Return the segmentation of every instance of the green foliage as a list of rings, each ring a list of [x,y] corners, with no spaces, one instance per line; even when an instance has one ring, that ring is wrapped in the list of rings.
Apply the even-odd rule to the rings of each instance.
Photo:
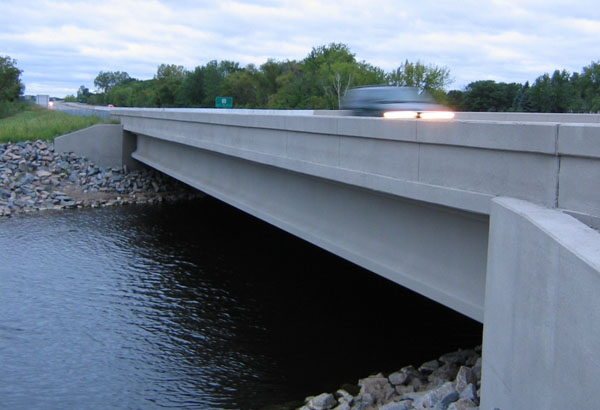
[[[94,80],[94,84],[103,94],[107,94],[109,90],[113,87],[117,85],[126,83],[131,80],[131,79],[128,73],[119,71],[111,72],[110,71],[106,72],[100,71],[96,78]]]
[[[4,118],[9,117],[27,109],[30,105],[28,103],[20,101],[0,101],[0,119]]]
[[[44,140],[52,140],[57,136],[63,135],[77,130],[82,129],[104,121],[97,117],[82,117],[69,115],[61,112],[41,108],[33,104],[29,104],[26,109],[13,116],[6,118],[0,120],[0,142],[12,142],[41,139]]]
[[[22,71],[16,67],[16,60],[12,59],[8,56],[0,56],[0,101],[16,101],[23,92],[25,88],[20,79]]]
[[[451,82],[450,72],[448,68],[444,67],[440,67],[433,65],[425,65],[419,61],[412,63],[407,60],[395,70],[388,74],[387,79],[388,84],[398,86],[416,87],[421,91],[426,91],[433,94],[443,91]]]
[[[583,111],[596,112],[600,112],[600,61],[596,62],[592,62],[589,66],[583,68],[583,71],[578,82],[580,94],[583,101]]]
[[[154,78],[156,82],[156,94],[158,107],[175,107],[178,94],[180,94],[187,72],[183,66],[162,64],[157,68],[157,73]]]
[[[461,109],[467,111],[513,111],[513,104],[522,86],[516,83],[497,83],[492,80],[484,80],[470,83],[461,97],[460,104]]]
[[[258,77],[256,68],[252,65],[248,65],[245,69],[231,73],[224,78],[221,85],[221,92],[223,95],[232,97],[236,107],[239,108],[252,108],[258,106]]]
[[[229,96],[233,98],[233,107],[240,108],[311,109],[337,109],[341,99],[350,87],[381,84],[416,87],[431,94],[439,101],[457,110],[474,111],[535,111],[558,112],[600,112],[600,62],[593,62],[580,73],[570,74],[564,70],[539,76],[533,84],[504,83],[488,80],[471,82],[464,90],[445,91],[452,81],[449,68],[407,60],[396,69],[388,72],[362,61],[358,61],[347,45],[339,43],[317,46],[302,60],[277,61],[270,59],[260,66],[250,65],[242,67],[237,62],[213,60],[190,71],[179,65],[161,64],[152,80],[140,81],[132,78],[125,72],[100,72],[94,82],[100,92],[94,94],[82,85],[77,96],[68,98],[98,105],[111,104],[118,106],[161,107],[201,107],[214,108],[216,96]]]

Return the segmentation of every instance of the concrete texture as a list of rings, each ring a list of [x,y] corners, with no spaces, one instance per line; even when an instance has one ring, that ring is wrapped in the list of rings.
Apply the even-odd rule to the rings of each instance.
[[[600,113],[592,114],[547,113],[532,113],[510,112],[456,112],[455,118],[459,120],[509,121],[530,122],[542,122],[565,123],[600,123]]]
[[[495,198],[491,213],[485,301],[482,388],[482,409],[539,409],[598,408],[598,381],[600,377],[600,356],[597,351],[600,335],[600,305],[597,300],[600,289],[600,234],[577,220],[556,210],[547,209],[524,201],[508,198]]]
[[[121,167],[125,165],[130,169],[140,168],[141,164],[132,158],[131,154],[135,149],[136,144],[135,139],[135,135],[125,132],[120,124],[98,124],[91,127],[58,137],[54,141],[55,150],[58,152],[73,152],[91,159],[94,163],[103,167]]]
[[[469,120],[427,122],[415,120],[391,121],[378,118],[317,115],[290,115],[286,112],[260,111],[254,116],[245,110],[185,110],[115,109],[112,113],[120,117],[126,130],[175,142],[363,188],[472,212],[488,214],[490,200],[496,196],[509,196],[523,199],[549,207],[563,208],[592,226],[598,227],[600,190],[588,190],[599,169],[598,143],[600,126],[595,124],[552,122],[548,120],[596,118],[588,116],[542,115],[548,122]],[[521,120],[538,119],[539,115],[518,115]],[[577,183],[580,174],[586,183]]]

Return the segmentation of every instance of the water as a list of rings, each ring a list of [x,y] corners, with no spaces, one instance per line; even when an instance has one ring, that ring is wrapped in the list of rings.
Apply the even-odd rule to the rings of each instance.
[[[189,408],[200,409],[257,409],[336,389],[376,371],[393,371],[407,364],[417,364],[459,347],[472,347],[481,342],[481,325],[218,202],[209,198],[193,202],[159,206],[137,206],[42,213],[0,220],[0,408],[23,409]]]

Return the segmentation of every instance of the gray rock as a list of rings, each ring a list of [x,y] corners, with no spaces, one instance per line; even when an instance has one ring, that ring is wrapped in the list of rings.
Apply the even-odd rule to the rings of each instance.
[[[478,380],[482,379],[481,378],[481,375],[482,361],[480,356],[476,361],[476,363],[472,366],[472,370],[474,377]]]
[[[340,389],[335,393],[335,398],[337,399],[339,403],[344,404],[342,403],[352,404],[354,400],[354,397],[349,393],[346,390]]]
[[[455,379],[458,371],[457,365],[453,363],[446,363],[431,373],[428,377],[428,381],[435,383],[450,381]]]
[[[396,386],[404,384],[408,379],[408,375],[406,372],[398,371],[400,372],[395,372],[389,375],[388,378],[389,382],[394,386]]]
[[[395,394],[395,390],[389,382],[388,379],[381,374],[371,376],[365,379],[361,379],[358,383],[361,388],[360,392],[360,396],[368,394],[372,397],[375,404],[381,404],[387,401]]]
[[[465,364],[468,359],[472,356],[477,356],[476,352],[473,350],[460,350],[453,352],[442,355],[439,359],[442,363],[449,364],[453,364],[459,366]]]
[[[375,402],[374,398],[368,393],[362,393],[364,394],[360,394],[355,398],[354,403],[352,407],[353,410],[361,410],[369,408],[372,408],[372,405],[376,403]]]
[[[457,374],[455,381],[455,389],[460,393],[465,389],[467,385],[472,384],[476,384],[477,380],[471,368],[465,366],[461,366]]]
[[[448,410],[463,410],[476,409],[479,407],[474,402],[468,399],[459,399],[459,400],[455,402],[450,404],[447,409]]]
[[[319,395],[310,399],[307,405],[310,409],[315,410],[328,410],[333,408],[339,404],[332,394],[327,393],[323,393]]]
[[[460,393],[459,399],[468,399],[473,401],[476,402],[478,401],[478,396],[476,387],[472,384],[468,384]]]
[[[379,410],[409,410],[414,409],[413,402],[410,400],[403,400],[401,401],[388,403],[379,407]]]
[[[419,372],[429,374],[439,368],[439,362],[436,360],[432,360],[422,364],[418,369]]]
[[[153,184],[163,192],[168,191],[174,192],[165,199],[174,200],[193,197],[200,194],[186,188],[181,184],[159,173],[152,171],[139,171],[128,173],[126,169],[119,169],[114,170],[125,181],[122,187],[118,182],[111,185],[109,175],[113,175],[113,170],[107,172],[89,161],[74,154],[55,154],[52,146],[40,141],[29,143],[3,144],[4,150],[0,154],[0,186],[3,191],[0,194],[0,199],[11,199],[4,206],[0,215],[5,216],[15,213],[54,208],[77,207],[98,205],[99,201],[93,200],[75,201],[73,205],[70,198],[61,198],[49,203],[47,197],[49,192],[57,192],[63,186],[83,192],[91,192],[101,187],[106,187],[105,192],[117,195],[121,193],[124,198],[113,200],[111,204],[123,204],[135,202],[135,199],[126,198],[136,192],[142,193],[149,198],[140,199],[140,202],[153,202],[162,201],[163,197],[157,196]]]
[[[396,391],[397,394],[401,396],[405,395],[409,393],[414,393],[415,391],[415,389],[413,385],[409,385],[407,386],[403,385],[399,385],[395,387]]]
[[[433,408],[440,405],[440,410],[445,410],[450,403],[457,400],[459,396],[454,387],[452,382],[448,382],[435,389],[427,392],[422,396],[415,400],[414,405],[415,409]]]

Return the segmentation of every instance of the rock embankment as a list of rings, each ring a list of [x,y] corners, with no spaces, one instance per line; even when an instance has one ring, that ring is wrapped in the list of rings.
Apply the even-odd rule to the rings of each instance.
[[[438,360],[434,360],[424,363],[417,369],[412,366],[407,366],[387,376],[380,373],[358,381],[357,394],[352,394],[346,390],[341,389],[334,393],[324,393],[314,397],[306,397],[305,404],[298,410],[405,410],[420,409],[453,410],[478,409],[481,372],[481,348],[470,350],[461,350],[441,356]]]
[[[99,167],[89,160],[72,153],[55,153],[52,143],[38,141],[32,142],[6,143],[0,145],[0,216],[9,216],[15,214],[50,209],[93,207],[139,203],[150,203],[190,198],[201,195],[199,192],[161,173],[148,169],[129,171],[124,168],[107,168]]]

